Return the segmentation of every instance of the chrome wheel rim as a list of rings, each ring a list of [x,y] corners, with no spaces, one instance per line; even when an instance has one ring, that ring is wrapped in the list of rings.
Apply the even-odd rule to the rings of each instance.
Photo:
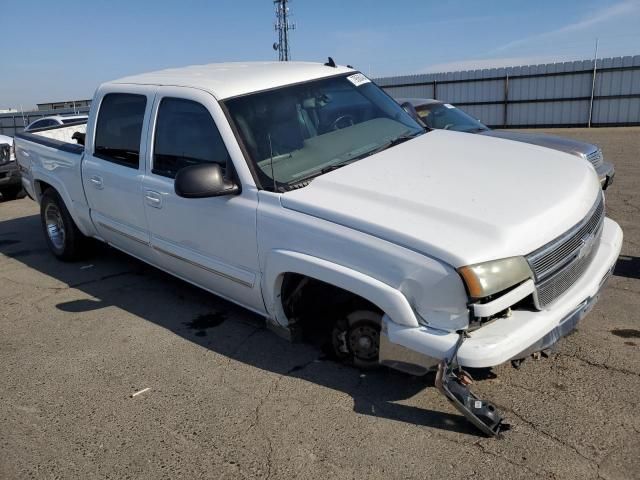
[[[46,205],[45,214],[45,220],[46,230],[49,240],[57,250],[63,250],[65,239],[65,231],[64,224],[60,210],[57,205],[52,204]]]

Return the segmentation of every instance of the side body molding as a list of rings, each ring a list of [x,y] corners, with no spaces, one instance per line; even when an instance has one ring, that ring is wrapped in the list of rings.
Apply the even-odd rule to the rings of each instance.
[[[419,327],[418,321],[407,299],[401,292],[378,280],[350,268],[330,262],[326,260],[298,252],[283,250],[271,250],[266,259],[266,266],[262,281],[263,298],[267,309],[272,319],[281,327],[287,327],[287,322],[280,299],[282,282],[284,274],[290,272],[308,276],[354,293],[368,300],[377,306],[395,323],[408,327]]]

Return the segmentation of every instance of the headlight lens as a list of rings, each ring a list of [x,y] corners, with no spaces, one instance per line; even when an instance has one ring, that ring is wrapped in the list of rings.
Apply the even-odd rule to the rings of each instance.
[[[505,290],[533,276],[528,264],[524,257],[518,256],[461,267],[457,270],[463,278],[470,296],[474,298],[482,298]]]

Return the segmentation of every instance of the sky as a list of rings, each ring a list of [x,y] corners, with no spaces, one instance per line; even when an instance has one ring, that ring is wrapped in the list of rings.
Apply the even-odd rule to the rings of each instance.
[[[525,0],[460,0],[456,1],[408,0],[290,0],[290,10],[297,29],[291,33],[292,60],[323,61],[330,55],[340,64],[350,64],[372,77],[556,62],[592,58],[597,37],[600,57],[640,54],[640,0]],[[228,61],[276,60],[273,3],[267,0],[0,0],[3,45],[0,51],[0,108],[33,108],[36,103],[89,98],[100,83],[127,75],[172,67]]]

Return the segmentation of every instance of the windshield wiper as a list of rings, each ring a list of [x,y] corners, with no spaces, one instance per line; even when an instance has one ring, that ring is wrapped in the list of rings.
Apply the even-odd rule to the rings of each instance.
[[[426,132],[424,130],[409,134],[405,134],[388,141],[381,145],[360,155],[348,159],[341,162],[330,165],[319,170],[305,177],[295,180],[294,184],[298,184],[305,182],[323,174],[330,172],[354,162],[380,152],[396,145],[403,143]]]
[[[425,133],[427,131],[420,131],[413,133],[409,134],[405,134],[388,141],[377,147],[358,156],[351,159],[352,161],[359,160],[383,151],[387,149],[405,142]]]
[[[334,164],[333,164],[323,168],[320,170],[320,174],[324,174],[338,169],[347,165],[355,161],[354,159],[351,159]]]

